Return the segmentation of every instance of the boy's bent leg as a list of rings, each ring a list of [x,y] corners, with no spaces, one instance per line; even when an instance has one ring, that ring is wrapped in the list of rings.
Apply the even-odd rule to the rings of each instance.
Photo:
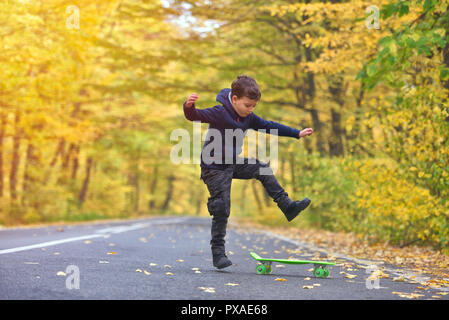
[[[280,184],[268,164],[259,160],[254,158],[249,159],[244,157],[244,163],[235,165],[233,177],[237,179],[254,179],[260,180],[268,194],[276,203],[281,204],[285,204],[287,205],[289,201],[288,194]],[[249,162],[252,160],[252,163]]]
[[[310,199],[306,198],[301,201],[294,201],[290,199],[287,192],[282,188],[268,164],[257,159],[252,158],[254,163],[249,163],[248,159],[244,157],[244,163],[236,165],[234,171],[234,178],[241,179],[249,179],[254,178],[260,180],[268,194],[272,197],[286,217],[288,221],[292,221],[296,216],[310,204]]]
[[[225,256],[225,239],[228,219],[230,212],[230,196],[232,177],[232,169],[220,170],[202,169],[201,177],[207,186],[210,196],[208,199],[207,205],[209,212],[212,217],[211,234],[211,239],[210,243],[214,262],[214,266],[220,269],[231,265],[233,263]]]

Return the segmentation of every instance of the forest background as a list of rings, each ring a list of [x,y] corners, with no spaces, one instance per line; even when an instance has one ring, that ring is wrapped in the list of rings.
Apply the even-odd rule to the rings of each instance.
[[[312,205],[295,226],[355,233],[372,241],[386,241],[396,245],[426,244],[447,253],[449,241],[449,1],[423,0],[408,1],[390,0],[368,1],[170,0],[5,0],[0,9],[0,224],[12,225],[48,222],[137,217],[151,215],[207,215],[207,188],[199,178],[199,164],[177,164],[170,161],[170,153],[177,142],[169,139],[174,129],[183,128],[193,133],[193,124],[185,119],[181,105],[193,91],[199,94],[198,108],[214,107],[217,93],[242,73],[255,78],[261,88],[262,98],[255,111],[259,116],[300,129],[310,127],[314,129],[314,135],[299,140],[280,137],[276,175],[291,197],[297,199],[312,198]],[[233,180],[231,215],[274,226],[286,224],[282,214],[257,180]],[[201,124],[202,134],[206,132],[207,124]]]

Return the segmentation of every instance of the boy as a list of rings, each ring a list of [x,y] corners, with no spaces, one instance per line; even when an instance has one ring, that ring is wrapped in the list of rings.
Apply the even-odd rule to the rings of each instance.
[[[191,94],[183,106],[185,116],[188,120],[209,123],[209,128],[201,155],[201,178],[207,186],[210,196],[207,203],[208,210],[212,218],[211,235],[212,239],[210,240],[214,266],[220,270],[233,264],[225,254],[225,238],[228,219],[230,212],[230,196],[232,179],[258,179],[290,222],[311,203],[311,199],[305,198],[301,201],[294,201],[289,198],[287,192],[281,187],[267,163],[262,162],[257,159],[238,158],[243,144],[244,133],[233,137],[232,145],[226,139],[225,130],[240,130],[245,133],[247,129],[259,130],[264,128],[268,134],[270,129],[277,129],[277,135],[298,138],[313,134],[313,128],[307,128],[301,131],[272,121],[268,121],[257,116],[253,112],[262,95],[255,80],[249,76],[241,75],[232,84],[231,89],[222,89],[215,99],[222,104],[206,109],[195,109],[195,101],[199,98],[196,93]],[[214,148],[208,153],[212,144],[216,145],[218,141],[220,148]],[[227,157],[232,149],[232,161]],[[211,133],[221,133],[218,138]],[[268,174],[260,174],[268,170]]]

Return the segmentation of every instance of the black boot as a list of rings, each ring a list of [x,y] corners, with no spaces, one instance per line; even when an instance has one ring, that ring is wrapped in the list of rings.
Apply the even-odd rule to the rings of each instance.
[[[298,216],[300,212],[307,208],[311,202],[311,200],[307,197],[300,201],[293,201],[288,198],[285,198],[278,201],[278,206],[284,214],[289,222],[293,220],[296,216]]]
[[[226,255],[222,253],[223,254],[213,255],[213,264],[215,268],[222,269],[228,267],[232,265],[232,262],[228,259]]]

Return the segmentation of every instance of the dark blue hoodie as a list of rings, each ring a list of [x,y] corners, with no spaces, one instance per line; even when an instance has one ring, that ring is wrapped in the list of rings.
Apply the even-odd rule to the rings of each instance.
[[[190,109],[185,106],[187,101],[183,105],[185,117],[189,120],[194,121],[200,121],[203,123],[209,123],[209,128],[204,145],[202,150],[200,166],[205,168],[218,169],[223,170],[230,165],[229,161],[225,161],[225,149],[231,156],[231,147],[232,151],[233,163],[242,150],[243,140],[248,129],[259,130],[264,129],[267,134],[271,132],[268,130],[277,129],[277,135],[282,136],[293,137],[299,139],[300,130],[289,127],[273,121],[268,121],[256,115],[254,112],[245,117],[239,116],[232,105],[231,94],[231,89],[225,88],[220,91],[216,99],[222,105],[217,105],[211,108],[203,109],[196,109],[194,104]],[[214,141],[214,132],[210,129],[215,129],[220,132],[222,140],[220,145],[222,150],[217,150],[217,148],[207,148],[208,144]],[[210,164],[210,157],[206,157],[209,161],[205,161],[203,154],[209,154],[213,158],[214,152],[218,152],[217,158],[221,158],[221,161],[215,161]],[[231,142],[229,138],[225,141],[226,134],[224,129],[234,129],[228,130],[228,135],[234,132],[240,132],[240,134],[234,134]],[[240,128],[242,131],[235,130]],[[206,153],[204,148],[208,149]]]

